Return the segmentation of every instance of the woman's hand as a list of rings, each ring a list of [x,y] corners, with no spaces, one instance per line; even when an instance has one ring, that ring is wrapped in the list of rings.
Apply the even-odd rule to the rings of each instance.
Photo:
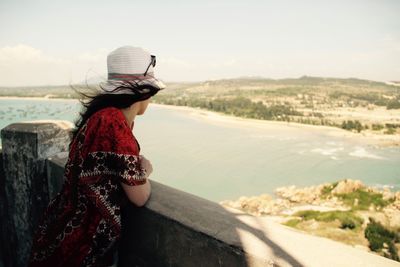
[[[139,156],[140,163],[142,167],[142,168],[146,169],[146,172],[149,177],[152,172],[153,172],[153,168],[151,162],[146,158],[144,157],[146,156],[140,155]]]

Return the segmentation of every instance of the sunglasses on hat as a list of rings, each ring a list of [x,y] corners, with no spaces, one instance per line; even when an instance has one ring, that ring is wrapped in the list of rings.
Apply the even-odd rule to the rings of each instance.
[[[156,57],[155,55],[151,55],[151,60],[149,65],[146,70],[144,74],[145,77],[147,73],[149,68],[151,67],[149,66],[151,66],[155,67],[156,65]]]

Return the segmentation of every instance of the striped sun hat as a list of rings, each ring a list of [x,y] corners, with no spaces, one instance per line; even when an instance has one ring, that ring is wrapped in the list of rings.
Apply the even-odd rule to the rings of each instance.
[[[154,69],[156,62],[156,57],[140,47],[124,46],[116,49],[110,53],[107,57],[108,79],[105,83],[101,83],[100,85],[106,93],[123,94],[133,94],[138,93],[128,88],[111,92],[117,87],[123,85],[126,81],[141,85],[151,85],[158,90],[162,90],[166,87],[163,82],[155,78],[154,73]],[[146,92],[138,92],[141,93],[148,93]]]

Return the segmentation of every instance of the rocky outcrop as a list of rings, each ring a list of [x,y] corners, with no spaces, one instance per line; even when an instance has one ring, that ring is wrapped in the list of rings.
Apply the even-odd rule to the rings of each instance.
[[[365,186],[360,180],[356,180],[347,179],[343,180],[338,182],[338,183],[331,192],[333,194],[345,194],[353,192],[359,189],[365,188]]]
[[[314,186],[301,188],[297,188],[297,187],[293,185],[288,187],[280,187],[275,190],[275,194],[280,198],[285,199],[293,203],[305,203],[314,204],[318,203],[322,193],[322,189],[329,184],[322,184],[320,185]]]
[[[248,213],[258,216],[265,214],[277,215],[281,213],[281,211],[290,207],[290,202],[284,199],[280,199],[274,200],[273,197],[267,194],[263,194],[259,196],[249,197],[244,197],[246,196],[241,197],[236,201],[224,201],[220,202],[220,204],[246,211]]]
[[[281,187],[275,190],[275,197],[265,194],[249,197],[242,196],[237,201],[222,201],[220,204],[242,210],[256,216],[267,215],[276,222],[285,224],[311,234],[317,235],[358,247],[370,252],[369,245],[369,240],[366,239],[365,232],[372,219],[380,223],[389,231],[400,232],[400,192],[392,192],[387,188],[380,190],[365,185],[359,180],[345,179],[334,183],[326,183],[314,186],[299,188],[295,186]],[[390,255],[396,253],[385,248],[386,254],[382,252],[374,252],[381,256]],[[334,211],[330,213],[324,214],[314,212],[306,212],[298,215],[297,211],[309,211],[311,210],[323,212]],[[335,212],[339,210],[347,212]],[[398,241],[395,246],[399,245]]]
[[[400,227],[400,192],[392,192],[388,189],[379,190],[373,187],[369,187],[365,185],[359,180],[344,179],[335,183],[326,183],[314,186],[300,188],[293,185],[286,187],[279,187],[274,191],[275,197],[265,194],[258,196],[253,196],[249,197],[243,196],[235,201],[229,200],[221,201],[220,204],[239,209],[256,216],[269,215],[285,216],[291,215],[300,210],[317,210],[321,211],[340,210],[351,210],[349,206],[344,204],[340,197],[341,194],[346,194],[354,192],[361,189],[367,192],[378,193],[383,194],[381,199],[392,202],[384,208],[376,207],[372,204],[362,217],[368,218],[370,216],[375,218],[384,224],[391,227]],[[359,204],[359,199],[355,198],[353,205],[355,207]]]

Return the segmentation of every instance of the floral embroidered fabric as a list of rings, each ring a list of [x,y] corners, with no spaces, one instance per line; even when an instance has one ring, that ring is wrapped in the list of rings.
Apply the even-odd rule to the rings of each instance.
[[[120,216],[121,206],[128,202],[120,183],[124,183],[132,186],[146,183],[146,170],[140,166],[139,155],[140,148],[123,114],[118,108],[110,107],[100,110],[93,114],[81,128],[73,142],[70,151],[68,160],[65,166],[64,181],[62,189],[50,202],[35,233],[29,262],[29,266],[108,266],[112,264],[114,254],[121,229],[121,220]]]

